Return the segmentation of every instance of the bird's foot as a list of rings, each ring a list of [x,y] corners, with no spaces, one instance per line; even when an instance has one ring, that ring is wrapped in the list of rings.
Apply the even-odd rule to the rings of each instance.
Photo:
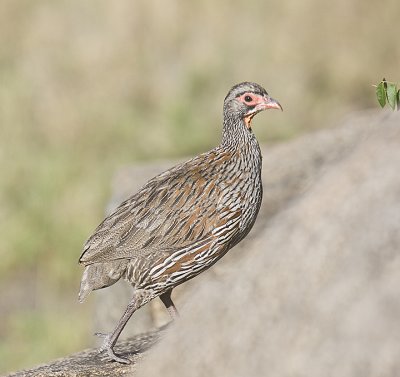
[[[109,357],[114,361],[125,364],[130,364],[130,360],[116,355],[113,349],[113,344],[111,340],[111,334],[97,333],[95,333],[95,335],[104,339],[103,343],[99,349],[99,353],[101,353],[106,352]]]

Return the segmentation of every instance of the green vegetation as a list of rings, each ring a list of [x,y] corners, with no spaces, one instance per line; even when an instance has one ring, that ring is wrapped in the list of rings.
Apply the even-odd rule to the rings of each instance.
[[[376,87],[376,96],[378,101],[382,108],[385,107],[386,103],[390,106],[392,110],[399,109],[400,97],[400,89],[397,91],[397,84],[392,82],[388,82],[384,77]]]
[[[77,294],[81,272],[77,262],[84,241],[101,219],[110,193],[110,184],[113,174],[120,166],[147,160],[192,155],[212,147],[219,141],[222,100],[232,84],[246,80],[260,82],[284,106],[284,115],[268,111],[254,121],[254,130],[261,141],[270,142],[288,139],[304,132],[331,124],[349,111],[376,107],[369,84],[381,71],[395,78],[400,58],[397,36],[391,29],[397,20],[400,9],[399,0],[387,0],[383,6],[371,0],[323,2],[312,0],[291,3],[266,1],[170,1],[168,7],[154,1],[61,0],[57,1],[3,0],[0,6],[0,284],[0,372],[26,367],[91,345],[90,304],[78,305]]]

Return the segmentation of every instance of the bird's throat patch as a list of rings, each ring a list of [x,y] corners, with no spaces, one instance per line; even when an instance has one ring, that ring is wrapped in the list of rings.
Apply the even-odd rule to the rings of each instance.
[[[244,121],[246,125],[247,128],[250,129],[251,129],[251,122],[255,114],[255,113],[251,114],[250,114],[244,117]]]

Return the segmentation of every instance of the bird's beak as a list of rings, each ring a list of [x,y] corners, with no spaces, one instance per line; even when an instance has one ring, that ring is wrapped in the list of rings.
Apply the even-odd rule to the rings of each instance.
[[[282,112],[283,110],[283,109],[279,102],[274,99],[273,98],[266,95],[265,94],[259,104],[257,104],[256,109],[260,111],[268,109],[280,109]]]

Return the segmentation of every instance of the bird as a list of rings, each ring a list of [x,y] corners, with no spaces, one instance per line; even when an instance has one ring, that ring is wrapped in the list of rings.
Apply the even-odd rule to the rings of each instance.
[[[170,294],[174,288],[208,269],[243,239],[253,227],[261,205],[263,192],[261,179],[262,161],[261,149],[250,124],[257,113],[267,109],[283,109],[278,101],[269,96],[266,90],[258,84],[244,81],[232,87],[224,99],[222,136],[220,144],[214,148],[173,167],[150,180],[137,192],[121,203],[114,212],[104,219],[85,243],[79,262],[84,268],[80,286],[79,301],[83,301],[91,291],[111,286],[121,279],[127,280],[133,288],[132,297],[113,331],[106,334],[96,333],[104,339],[98,352],[106,353],[111,360],[121,363],[129,363],[129,359],[116,355],[114,347],[123,329],[135,311],[153,299],[159,297],[173,320],[179,316]]]

